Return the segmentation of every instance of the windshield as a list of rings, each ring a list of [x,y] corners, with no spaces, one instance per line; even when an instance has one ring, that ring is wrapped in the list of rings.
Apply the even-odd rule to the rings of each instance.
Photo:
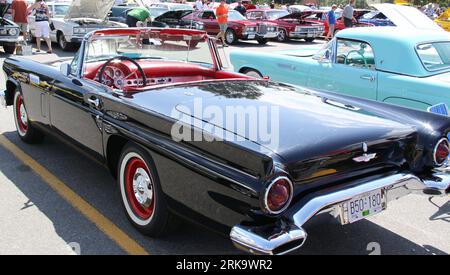
[[[235,10],[230,10],[228,14],[228,20],[232,21],[241,20],[246,20],[246,19],[242,14]]]
[[[450,42],[437,42],[433,43],[429,43],[418,45],[416,48],[417,53],[423,64],[426,69],[430,71],[434,71],[446,69],[450,68]]]
[[[186,62],[191,62],[210,67],[214,66],[214,61],[209,48],[205,35],[200,32],[175,34],[169,30],[165,31],[161,30],[151,30],[146,29],[130,35],[94,35],[89,41],[87,45],[87,52],[85,58],[85,63],[105,61],[114,57],[123,56],[137,60],[161,61],[162,60]]]
[[[70,7],[70,5],[54,5],[54,12],[53,16],[65,16],[65,15]]]
[[[267,18],[273,20],[277,19],[284,16],[288,15],[289,13],[288,11],[280,10],[278,11],[267,11],[266,14]]]

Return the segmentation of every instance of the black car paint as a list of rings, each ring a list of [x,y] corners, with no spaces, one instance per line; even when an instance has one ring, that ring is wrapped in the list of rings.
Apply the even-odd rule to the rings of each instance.
[[[187,27],[186,22],[182,20],[181,19],[185,16],[193,12],[193,10],[172,10],[164,13],[154,19],[155,21],[164,23],[168,25],[170,27],[180,28]]]
[[[132,141],[144,147],[153,158],[162,187],[171,208],[174,212],[193,221],[225,233],[233,225],[262,223],[275,218],[265,214],[261,209],[261,198],[267,184],[279,175],[286,175],[293,179],[295,187],[295,195],[292,206],[302,197],[324,188],[337,188],[344,185],[355,184],[368,177],[382,177],[387,174],[403,171],[425,174],[432,169],[432,151],[436,142],[450,130],[450,120],[446,117],[377,102],[319,91],[307,91],[297,87],[260,80],[225,80],[191,84],[187,83],[152,89],[143,92],[120,94],[94,81],[63,76],[57,68],[18,57],[12,57],[5,60],[3,68],[7,75],[7,103],[11,105],[15,86],[24,94],[30,121],[39,128],[77,146],[112,170],[115,176],[117,155],[125,141]],[[281,116],[285,136],[279,150],[262,146],[258,140],[246,139],[240,143],[226,141],[176,142],[170,136],[171,127],[177,121],[170,113],[180,103],[188,103],[187,95],[181,91],[187,91],[221,107],[230,99],[239,99],[239,105],[259,105],[262,97],[275,93],[281,99],[303,98],[312,105],[302,105],[301,100],[296,102],[298,108],[286,108]],[[354,123],[359,116],[361,125],[350,125],[340,133],[338,127],[327,122],[320,114],[336,112],[343,115],[342,121]],[[370,152],[377,153],[381,160],[368,164],[353,163],[350,158],[363,154],[361,143],[368,142]],[[309,132],[295,133],[295,129],[303,122],[311,128]],[[101,104],[98,109],[87,101],[92,97],[100,99]],[[29,73],[39,76],[39,84],[30,83]],[[366,128],[363,121],[368,118],[378,122]],[[307,147],[295,146],[295,139],[300,139]],[[312,112],[320,116],[315,121],[308,115]],[[326,138],[322,143],[317,141]],[[192,127],[192,131],[200,130]]]

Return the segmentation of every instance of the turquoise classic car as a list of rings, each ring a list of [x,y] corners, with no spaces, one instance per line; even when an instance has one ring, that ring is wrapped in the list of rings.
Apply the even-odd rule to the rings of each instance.
[[[450,106],[450,34],[442,30],[430,28],[424,29],[413,27],[409,28],[395,27],[372,27],[347,29],[338,33],[336,37],[319,50],[314,51],[310,48],[299,50],[270,53],[266,53],[243,51],[233,51],[230,55],[230,59],[235,71],[258,77],[268,76],[275,81],[284,82],[311,88],[320,89],[401,105],[416,109],[427,110],[430,106],[440,103],[444,103]]]

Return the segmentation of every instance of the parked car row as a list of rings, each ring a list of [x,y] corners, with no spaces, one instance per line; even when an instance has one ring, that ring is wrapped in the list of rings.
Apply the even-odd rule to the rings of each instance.
[[[419,11],[413,8],[393,5],[375,5],[386,14],[391,14],[391,20],[398,26],[403,28],[392,27],[354,28],[341,31],[328,43],[322,48],[315,52],[310,49],[304,50],[293,50],[271,53],[252,52],[235,50],[229,56],[234,69],[239,72],[258,77],[268,76],[275,81],[286,82],[306,87],[343,93],[350,95],[408,107],[425,111],[435,104],[444,103],[450,107],[450,34],[443,30]],[[400,16],[400,12],[407,15],[407,18],[414,18],[423,24],[416,25]]]

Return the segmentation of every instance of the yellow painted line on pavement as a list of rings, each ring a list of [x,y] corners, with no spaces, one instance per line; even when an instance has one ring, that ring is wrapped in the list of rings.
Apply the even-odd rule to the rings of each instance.
[[[2,134],[0,134],[0,144],[18,159],[28,166],[38,175],[55,191],[71,205],[78,210],[89,220],[93,223],[105,234],[126,252],[133,255],[147,255],[149,254],[145,249],[96,209],[48,170],[10,141]]]

